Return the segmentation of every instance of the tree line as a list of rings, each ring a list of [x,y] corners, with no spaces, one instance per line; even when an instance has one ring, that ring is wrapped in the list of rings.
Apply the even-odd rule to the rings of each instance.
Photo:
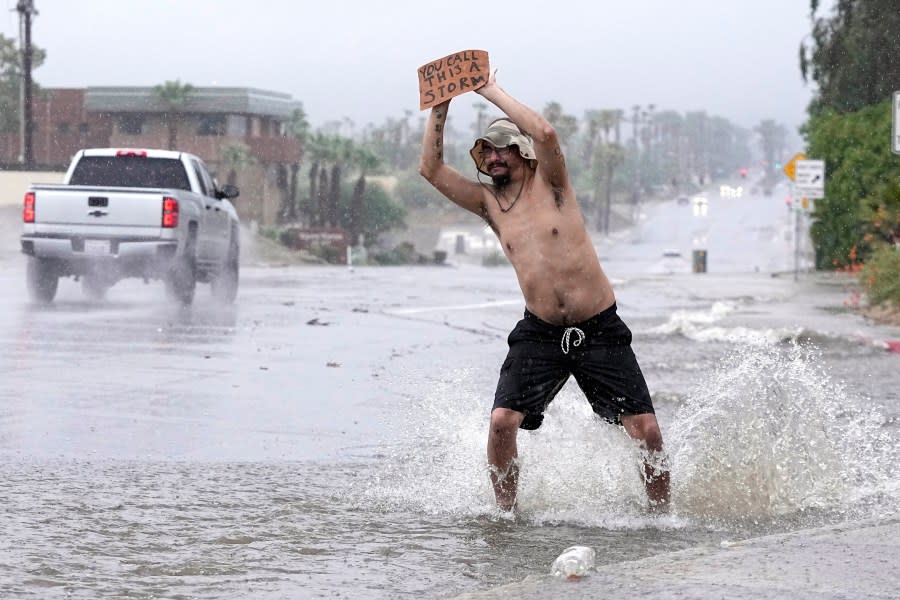
[[[742,128],[725,118],[701,110],[684,112],[664,109],[651,104],[620,108],[591,108],[579,116],[567,112],[560,102],[552,101],[543,106],[542,112],[556,129],[568,161],[571,176],[590,227],[599,232],[609,232],[614,204],[633,209],[650,197],[692,194],[714,179],[729,176],[761,157],[769,184],[775,179],[774,166],[786,150],[786,128],[770,119],[751,129]],[[285,124],[284,134],[299,140],[304,153],[299,163],[278,167],[279,187],[287,190],[278,214],[279,224],[346,228],[355,242],[362,236],[370,244],[387,229],[403,227],[408,211],[419,209],[444,210],[448,203],[417,174],[425,117],[405,109],[400,115],[360,127],[348,118],[312,128],[301,105]],[[474,101],[475,117],[473,123],[456,123],[451,115],[445,129],[445,159],[463,173],[476,174],[468,153],[473,141],[498,114],[490,114],[486,103]],[[0,129],[10,131],[18,127],[18,101],[21,82],[20,58],[13,41],[0,36],[0,109]],[[176,79],[153,87],[168,127],[168,147],[177,148],[179,120],[195,87]],[[223,148],[220,158],[229,178],[234,178],[241,169],[257,163],[248,146],[238,143]],[[390,194],[382,185],[371,183],[372,175],[395,181]],[[40,65],[47,55],[37,48],[33,64]]]
[[[694,193],[713,180],[734,175],[760,157],[768,167],[770,184],[775,178],[773,166],[786,151],[787,129],[773,120],[763,121],[753,129],[745,129],[722,117],[699,111],[660,110],[652,104],[625,109],[589,109],[580,116],[568,113],[559,101],[550,101],[541,110],[555,128],[566,156],[570,174],[590,224],[596,231],[608,231],[610,223],[610,204],[634,205],[650,197]],[[439,208],[447,205],[446,200],[418,176],[417,169],[425,119],[421,114],[414,119],[412,111],[405,111],[401,117],[388,119],[380,126],[369,124],[359,132],[349,123],[332,123],[325,126],[352,136],[382,159],[381,167],[398,178],[397,194],[408,208]],[[474,140],[498,114],[490,114],[485,103],[477,101],[472,104],[476,114],[474,122],[460,125],[452,114],[445,125],[444,159],[461,172],[477,176],[468,153]],[[455,101],[464,102],[465,95]]]
[[[809,118],[802,129],[807,145],[808,157],[826,160],[826,197],[815,202],[811,232],[818,269],[837,269],[857,272],[871,302],[900,304],[900,188],[900,157],[892,153],[892,93],[900,89],[900,46],[893,42],[900,37],[900,14],[894,0],[839,0],[828,15],[819,15],[819,0],[810,0],[811,32],[800,45],[800,72],[805,81],[815,83],[818,88],[808,108]]]

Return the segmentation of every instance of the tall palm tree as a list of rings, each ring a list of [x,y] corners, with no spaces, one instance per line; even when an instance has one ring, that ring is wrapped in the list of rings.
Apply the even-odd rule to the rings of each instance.
[[[327,225],[330,216],[329,207],[329,200],[331,188],[329,184],[329,166],[335,164],[338,154],[336,144],[336,136],[327,135],[318,130],[314,135],[309,136],[307,142],[311,164],[309,172],[309,200],[307,209],[311,226],[322,226]]]
[[[760,136],[760,144],[762,149],[765,162],[766,180],[770,181],[774,179],[774,165],[784,152],[785,144],[786,146],[787,131],[784,126],[771,119],[766,119],[761,121],[758,125],[754,127],[754,131]]]
[[[219,149],[219,159],[223,169],[227,171],[226,178],[226,183],[236,186],[238,179],[238,172],[249,166],[257,163],[256,157],[247,145],[238,143],[225,146]],[[249,217],[256,219],[260,218],[260,207],[253,204],[252,200],[247,204],[243,205],[252,212]]]
[[[168,127],[168,147],[171,151],[177,148],[177,132],[178,120],[188,103],[196,88],[189,83],[182,84],[179,79],[172,81],[167,81],[153,88],[155,95],[162,105],[164,110],[164,118]]]
[[[605,109],[601,110],[589,110],[584,113],[588,128],[585,149],[585,158],[589,165],[593,187],[592,195],[597,216],[597,228],[608,234],[611,209],[611,200],[612,182],[615,169],[623,162],[624,153],[620,144],[620,126],[624,112],[618,109]],[[601,194],[604,200],[601,204]]]
[[[489,107],[485,102],[477,101],[472,105],[476,112],[476,119],[472,127],[475,137],[481,136],[485,130],[487,117],[486,111]]]
[[[340,213],[341,186],[344,167],[352,158],[354,151],[354,146],[353,141],[348,138],[342,138],[338,136],[333,136],[332,139],[334,159],[331,170],[326,213],[328,217],[329,226],[336,227],[340,226],[342,219]]]
[[[567,149],[570,140],[578,130],[577,118],[572,115],[565,114],[561,104],[552,100],[547,104],[543,110],[543,115],[553,127],[557,134],[561,145]]]
[[[598,134],[600,130],[600,124],[601,120],[600,111],[595,109],[587,109],[584,115],[584,121],[586,125],[586,130],[584,136],[584,145],[581,157],[584,164],[590,167]]]
[[[369,172],[377,168],[381,162],[379,156],[369,149],[364,147],[358,147],[353,152],[352,161],[360,170],[360,174],[355,185],[348,217],[347,229],[350,231],[351,243],[356,244],[359,240],[359,236],[365,231],[366,225],[365,197],[366,189],[366,177]]]
[[[600,192],[600,182],[603,181],[604,202],[597,204],[598,220],[598,231],[601,230],[608,235],[610,222],[611,208],[611,200],[613,179],[615,170],[624,162],[624,148],[619,144],[614,142],[596,146],[599,150],[594,160],[595,170],[598,174],[596,178],[595,198]]]
[[[694,111],[685,113],[684,122],[684,128],[687,139],[689,167],[692,173],[700,176],[700,180],[706,182],[706,176],[709,171],[710,135],[709,118],[705,111]]]
[[[287,122],[287,134],[295,138],[301,144],[301,154],[306,151],[306,147],[310,136],[310,125],[306,117],[306,114],[301,105],[292,112],[291,116]],[[295,221],[298,216],[297,206],[298,200],[298,190],[299,184],[298,179],[300,168],[300,160],[289,165],[289,180],[287,198],[287,205],[282,212],[287,221]]]
[[[248,146],[244,144],[231,144],[221,148],[219,152],[219,158],[222,163],[228,170],[226,182],[232,184],[236,184],[237,175],[237,171],[247,166],[256,164],[257,160]]]

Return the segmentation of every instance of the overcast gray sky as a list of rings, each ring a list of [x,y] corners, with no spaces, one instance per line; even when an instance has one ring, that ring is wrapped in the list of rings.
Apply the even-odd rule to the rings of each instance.
[[[416,68],[427,61],[468,47],[487,50],[502,87],[537,110],[553,99],[579,118],[586,109],[622,108],[653,103],[660,109],[705,110],[750,128],[764,118],[775,118],[793,131],[803,122],[812,87],[803,84],[798,67],[798,46],[810,29],[808,0],[518,0],[395,1],[219,0],[33,0],[39,13],[33,24],[33,42],[48,51],[47,61],[33,76],[44,87],[83,87],[97,85],[154,85],[174,78],[198,86],[242,86],[285,92],[302,102],[313,126],[348,117],[359,127],[418,110]],[[8,10],[0,22],[0,33],[13,38],[19,34],[15,0],[2,0]],[[458,126],[471,121],[472,104],[480,99],[472,93],[453,101]]]

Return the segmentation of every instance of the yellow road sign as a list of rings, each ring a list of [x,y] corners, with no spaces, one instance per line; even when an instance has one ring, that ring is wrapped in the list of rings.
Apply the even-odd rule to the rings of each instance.
[[[806,159],[806,157],[802,152],[798,152],[792,157],[789,162],[783,166],[783,171],[792,181],[795,180],[796,174],[796,170],[797,162],[801,161]]]

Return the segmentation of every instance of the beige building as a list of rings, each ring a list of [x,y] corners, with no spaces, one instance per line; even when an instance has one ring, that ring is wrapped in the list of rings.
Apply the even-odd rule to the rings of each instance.
[[[63,171],[77,149],[89,147],[126,147],[167,148],[173,140],[174,148],[201,156],[221,183],[233,183],[241,187],[241,195],[235,203],[243,220],[269,226],[277,221],[279,211],[290,194],[291,171],[299,165],[303,150],[299,142],[286,134],[287,124],[300,105],[287,94],[249,88],[200,87],[193,90],[183,105],[174,109],[167,107],[151,87],[91,87],[84,89],[44,89],[35,97],[33,109],[32,149],[35,162],[42,171]],[[7,171],[17,170],[22,152],[20,135],[0,133],[0,169]]]

